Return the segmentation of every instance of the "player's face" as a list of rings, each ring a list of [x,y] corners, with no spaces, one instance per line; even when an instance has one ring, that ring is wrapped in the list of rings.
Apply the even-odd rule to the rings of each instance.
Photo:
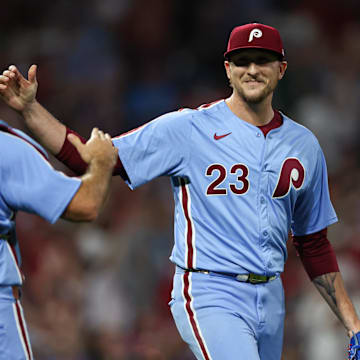
[[[285,61],[279,61],[277,55],[265,50],[257,49],[245,49],[247,50],[242,50],[232,55],[230,60],[225,62],[226,72],[235,93],[248,103],[253,104],[259,104],[270,95],[272,94],[276,87],[278,82],[284,75],[287,64]]]

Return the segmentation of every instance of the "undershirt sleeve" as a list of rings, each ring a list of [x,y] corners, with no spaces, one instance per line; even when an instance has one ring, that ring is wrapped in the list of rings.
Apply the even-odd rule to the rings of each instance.
[[[334,250],[331,244],[327,238],[327,228],[315,233],[303,236],[293,236],[293,244],[307,273],[311,280],[321,275],[333,272],[339,272],[339,268]]]
[[[55,157],[64,164],[76,174],[81,175],[85,173],[88,165],[81,157],[77,150],[73,145],[67,138],[68,134],[73,134],[79,138],[81,142],[85,144],[87,140],[77,133],[67,127],[66,130],[66,134],[64,143],[60,151]],[[118,157],[116,165],[113,172],[113,175],[120,175],[125,181],[129,179],[119,157]]]

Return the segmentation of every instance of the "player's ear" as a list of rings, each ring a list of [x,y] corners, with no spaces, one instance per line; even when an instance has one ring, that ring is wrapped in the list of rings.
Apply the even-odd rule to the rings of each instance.
[[[287,61],[281,61],[279,65],[279,80],[281,80],[283,78],[287,68]]]
[[[230,81],[230,62],[227,60],[225,60],[224,63],[225,70],[226,70],[227,77]]]

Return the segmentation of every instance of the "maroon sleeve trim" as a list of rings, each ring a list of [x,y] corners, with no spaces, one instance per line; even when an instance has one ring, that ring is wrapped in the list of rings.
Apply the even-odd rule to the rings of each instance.
[[[298,255],[310,279],[312,280],[318,276],[332,272],[339,272],[339,268],[334,250],[331,244],[327,238],[327,228],[315,233],[303,236],[293,236],[293,244],[295,247]]]
[[[79,138],[82,143],[86,143],[86,139],[84,138],[74,131],[66,127],[66,134],[64,143],[60,151],[56,156],[57,159],[63,163],[77,175],[81,175],[85,173],[88,165],[86,162],[84,162],[77,150],[67,138],[68,134],[73,134]],[[123,166],[119,157],[118,158],[117,163],[113,171],[113,175],[120,175],[125,181],[129,181],[128,176]]]

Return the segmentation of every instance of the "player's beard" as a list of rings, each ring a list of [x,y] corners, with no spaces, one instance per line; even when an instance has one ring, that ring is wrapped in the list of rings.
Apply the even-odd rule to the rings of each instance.
[[[233,84],[231,84],[232,87],[239,97],[243,99],[246,103],[256,105],[260,103],[266,99],[269,95],[273,93],[278,84],[278,80],[273,80],[275,81],[269,81],[261,90],[254,92],[250,91],[246,91],[243,86],[237,86]]]

